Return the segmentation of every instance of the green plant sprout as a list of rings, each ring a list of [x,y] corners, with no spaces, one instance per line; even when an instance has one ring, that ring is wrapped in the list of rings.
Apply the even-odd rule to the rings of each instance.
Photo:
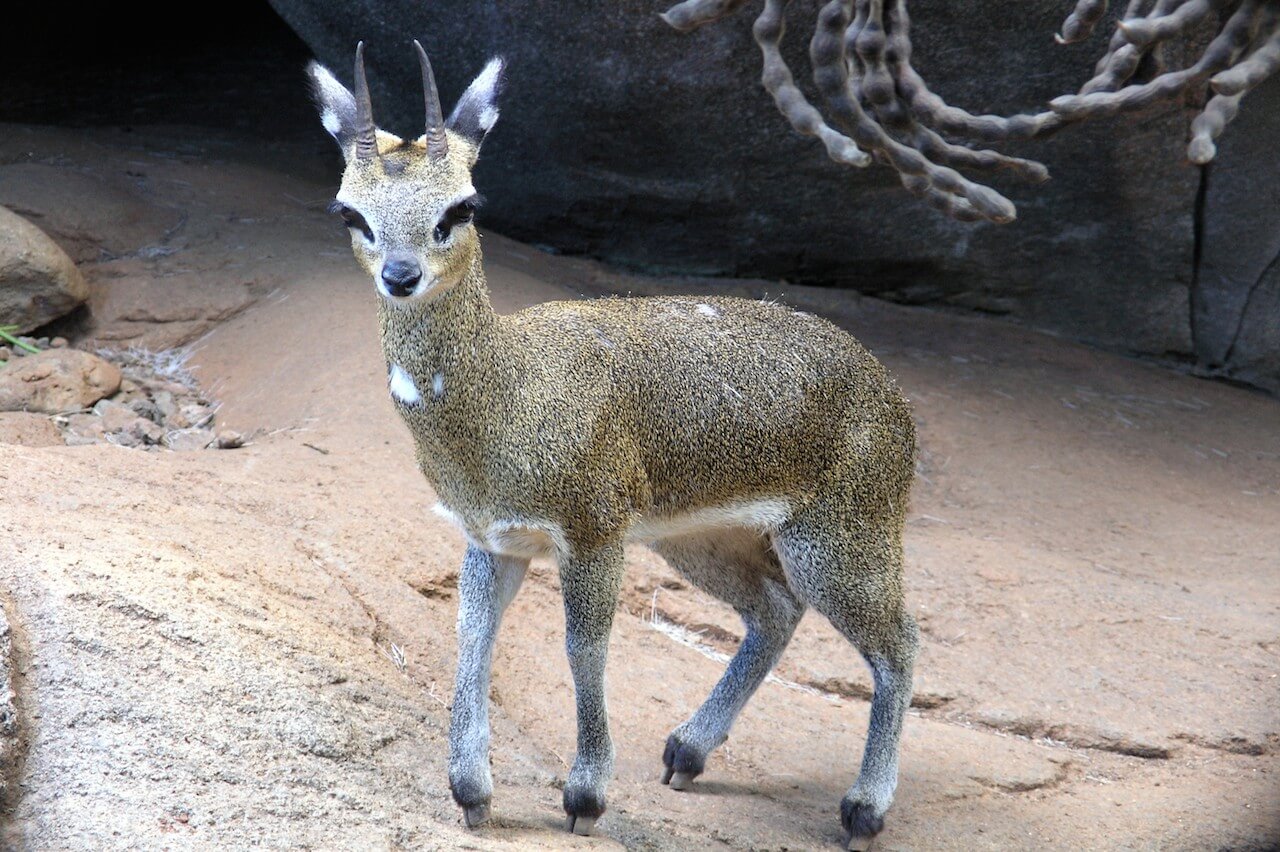
[[[18,326],[14,325],[4,325],[0,327],[0,339],[25,350],[31,353],[39,353],[39,349],[21,340],[13,333],[17,331]]]

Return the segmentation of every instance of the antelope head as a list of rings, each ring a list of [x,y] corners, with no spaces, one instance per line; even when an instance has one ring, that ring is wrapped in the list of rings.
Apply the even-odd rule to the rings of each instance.
[[[467,89],[448,118],[444,119],[429,59],[419,42],[413,41],[421,67],[426,113],[424,133],[415,139],[402,139],[375,126],[363,58],[363,43],[357,45],[354,74],[354,92],[346,89],[328,69],[314,62],[307,66],[323,125],[339,144],[346,162],[341,187],[330,207],[349,228],[355,260],[372,276],[378,292],[393,306],[434,299],[452,287],[466,274],[479,244],[472,218],[480,201],[470,176],[484,138],[499,117],[496,101],[502,83],[503,61],[493,57]]]

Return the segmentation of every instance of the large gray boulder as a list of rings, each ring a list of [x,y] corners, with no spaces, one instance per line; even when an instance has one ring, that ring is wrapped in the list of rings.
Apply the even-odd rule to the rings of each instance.
[[[1202,288],[1196,259],[1215,250],[1263,255],[1268,234],[1280,233],[1280,210],[1274,202],[1239,206],[1239,193],[1201,193],[1204,171],[1185,161],[1188,109],[1176,104],[1142,116],[1099,121],[1011,151],[1046,161],[1054,176],[1048,185],[1027,186],[996,178],[996,185],[1019,205],[1019,221],[1006,226],[949,222],[903,192],[896,175],[882,166],[858,172],[829,162],[821,146],[790,131],[759,84],[760,57],[750,35],[750,11],[684,36],[658,19],[664,0],[591,3],[465,2],[271,0],[273,6],[338,75],[349,82],[354,43],[364,38],[378,122],[401,134],[421,132],[421,84],[408,40],[419,37],[430,51],[447,106],[492,53],[507,56],[510,82],[500,120],[478,167],[477,184],[490,199],[483,219],[506,234],[564,252],[584,253],[648,271],[761,276],[846,287],[898,301],[958,307],[1001,315],[1124,351],[1190,361],[1264,385],[1280,386],[1280,340],[1260,312],[1236,326],[1240,288],[1257,263],[1228,273],[1229,281]],[[1106,36],[1063,48],[1051,38],[1072,4],[1059,0],[1008,3],[980,0],[951,4],[918,0],[912,6],[917,65],[944,98],[975,111],[1032,111],[1087,79]],[[1280,138],[1280,79],[1246,98],[1243,114],[1224,139],[1224,157],[1241,176],[1280,175],[1280,159],[1270,154]],[[808,85],[807,45],[817,8],[793,9],[787,48],[800,85]],[[1234,347],[1199,340],[1201,315],[1224,300],[1222,323],[1241,330]],[[1166,57],[1174,67],[1188,59],[1173,48]],[[1272,291],[1263,286],[1252,298],[1264,306]],[[1257,223],[1247,235],[1238,224],[1247,214]],[[1202,210],[1217,221],[1207,229]]]
[[[89,297],[88,285],[70,257],[39,228],[4,207],[0,207],[0,326],[16,326],[18,334],[28,332],[69,312]]]

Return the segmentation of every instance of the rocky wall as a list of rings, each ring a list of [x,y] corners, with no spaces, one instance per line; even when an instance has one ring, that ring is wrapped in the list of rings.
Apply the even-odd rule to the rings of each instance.
[[[521,240],[649,271],[774,277],[844,287],[902,302],[950,306],[1001,315],[1112,348],[1177,361],[1275,390],[1280,387],[1277,246],[1280,242],[1280,78],[1252,95],[1227,135],[1209,181],[1184,158],[1189,112],[1184,106],[1077,127],[1012,151],[1046,161],[1054,178],[1044,186],[995,181],[1019,206],[1018,222],[1005,226],[951,223],[903,192],[894,173],[880,166],[857,172],[828,161],[820,145],[790,132],[759,83],[760,58],[750,35],[750,11],[685,36],[659,20],[664,2],[634,0],[612,3],[463,2],[272,0],[272,5],[324,61],[348,81],[354,43],[365,39],[378,122],[400,133],[417,133],[422,119],[420,85],[409,39],[420,38],[431,52],[447,107],[492,53],[507,57],[510,82],[499,127],[486,145],[476,182],[489,199],[485,223]],[[1051,38],[1071,4],[1061,0],[917,2],[912,5],[917,66],[944,98],[977,112],[1031,111],[1086,79],[1106,36],[1063,48]],[[806,49],[817,7],[794,3],[786,47],[801,85],[807,84]],[[1172,65],[1185,61],[1175,48],[1167,55]]]

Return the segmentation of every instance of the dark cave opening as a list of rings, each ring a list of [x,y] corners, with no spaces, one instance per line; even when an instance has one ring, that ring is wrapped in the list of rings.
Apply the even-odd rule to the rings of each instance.
[[[179,24],[172,4],[144,3],[87,5],[63,14],[39,4],[20,4],[8,10],[0,41],[5,61],[0,72],[0,122],[51,125],[77,128],[173,125],[215,129],[327,150],[331,143],[317,130],[314,110],[308,101],[302,69],[311,51],[266,2],[214,5],[192,25]]]

